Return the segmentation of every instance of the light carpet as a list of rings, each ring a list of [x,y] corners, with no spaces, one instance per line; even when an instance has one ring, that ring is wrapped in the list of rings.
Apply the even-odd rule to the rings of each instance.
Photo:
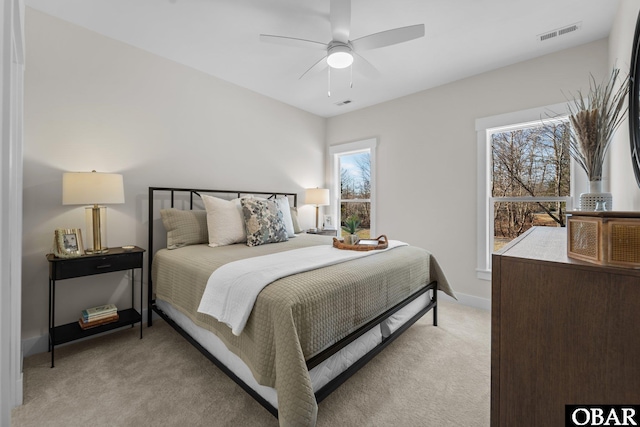
[[[162,426],[278,426],[277,420],[272,416],[161,319],[150,328],[144,327],[144,338],[140,341],[138,326],[56,348],[56,366],[51,370],[49,353],[34,355],[24,360],[24,404],[12,410],[12,426]],[[490,312],[441,301],[438,312],[439,326],[433,327],[431,312],[425,316],[320,404],[317,426],[488,426],[490,406]]]

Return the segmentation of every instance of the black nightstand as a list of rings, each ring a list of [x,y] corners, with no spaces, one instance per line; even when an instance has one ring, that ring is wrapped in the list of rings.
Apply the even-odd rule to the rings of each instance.
[[[313,231],[309,230],[305,232],[308,234],[313,234],[329,236],[337,236],[337,230],[324,229],[322,230]]]
[[[52,253],[46,256],[49,266],[49,349],[51,353],[51,367],[54,368],[54,346],[118,328],[140,322],[140,338],[142,338],[142,315],[143,287],[142,283],[143,273],[143,254],[145,250],[135,246],[132,250],[126,251],[122,248],[109,248],[109,252],[101,254],[89,254],[74,258],[56,258]],[[73,278],[126,270],[131,270],[131,286],[132,308],[117,311],[120,319],[118,321],[83,330],[79,325],[77,321],[63,325],[55,326],[55,295],[56,281]],[[134,272],[136,268],[140,268],[140,313],[134,307],[134,291],[135,285]]]

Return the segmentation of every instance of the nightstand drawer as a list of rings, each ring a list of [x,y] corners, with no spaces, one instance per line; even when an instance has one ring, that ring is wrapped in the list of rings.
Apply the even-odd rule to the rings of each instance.
[[[142,252],[124,253],[116,255],[97,256],[93,256],[89,258],[77,258],[57,261],[50,264],[50,275],[52,279],[58,280],[104,273],[139,268],[142,266]]]

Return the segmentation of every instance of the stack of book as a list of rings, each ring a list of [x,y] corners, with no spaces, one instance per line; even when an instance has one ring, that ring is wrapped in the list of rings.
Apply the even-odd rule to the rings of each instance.
[[[83,330],[109,323],[117,321],[119,318],[117,308],[114,304],[108,304],[87,309],[82,311],[82,316],[79,320],[79,325]]]

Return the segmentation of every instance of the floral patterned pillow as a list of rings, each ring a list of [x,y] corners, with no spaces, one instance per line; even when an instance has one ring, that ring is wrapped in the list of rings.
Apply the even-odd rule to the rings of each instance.
[[[246,198],[241,200],[242,208],[247,236],[247,246],[256,246],[269,243],[283,242],[288,240],[288,235],[283,220],[282,214],[274,201],[270,200]]]

